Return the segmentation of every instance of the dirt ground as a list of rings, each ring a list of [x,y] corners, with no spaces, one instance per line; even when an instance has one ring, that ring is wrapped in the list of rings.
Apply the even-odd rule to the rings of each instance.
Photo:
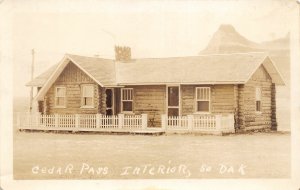
[[[175,135],[150,136],[136,135],[114,135],[92,134],[65,134],[34,132],[22,132],[16,131],[14,137],[14,179],[101,179],[172,178],[182,179],[193,178],[290,178],[290,134],[286,133],[261,133],[241,134],[225,136]]]

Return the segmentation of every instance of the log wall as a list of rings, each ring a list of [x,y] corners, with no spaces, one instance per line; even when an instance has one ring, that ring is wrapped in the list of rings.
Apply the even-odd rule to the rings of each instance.
[[[274,83],[272,83],[271,92],[271,110],[272,110],[271,114],[272,128],[273,130],[277,130],[277,125],[276,110],[276,88]]]
[[[236,107],[234,96],[234,85],[182,85],[181,88],[181,114],[184,115],[195,114],[196,110],[196,87],[210,87],[211,89],[211,100],[210,109],[211,113],[216,114],[225,114],[234,113],[235,111],[235,105]]]
[[[62,72],[61,74],[50,88],[47,93],[44,99],[45,114],[86,114],[105,113],[105,93],[105,89],[101,87],[82,71],[78,68],[74,64],[70,62]],[[94,85],[94,108],[81,108],[81,85],[88,84]],[[66,108],[55,108],[55,86],[61,86],[66,87]]]
[[[252,76],[250,80],[246,84],[238,86],[239,103],[238,117],[239,115],[239,126],[241,130],[249,130],[267,128],[271,128],[271,113],[272,115],[271,106],[271,101],[272,83],[271,78],[262,65]],[[256,102],[255,97],[256,91],[256,87],[261,87],[261,112],[256,112]]]
[[[135,114],[141,114],[143,113],[148,114],[148,127],[149,125],[149,119],[153,118],[154,116],[154,123],[155,127],[160,127],[161,125],[161,114],[165,114],[166,112],[166,86],[162,85],[154,85],[152,86],[126,86],[129,88],[133,88],[134,98],[133,106],[133,110]],[[153,111],[150,110],[155,110]]]

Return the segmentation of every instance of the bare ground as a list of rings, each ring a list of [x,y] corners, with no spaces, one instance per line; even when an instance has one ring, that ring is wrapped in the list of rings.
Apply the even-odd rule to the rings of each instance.
[[[124,179],[147,178],[247,178],[290,178],[290,135],[287,133],[256,133],[221,136],[179,135],[148,136],[136,135],[112,135],[90,134],[62,134],[34,132],[20,132],[16,131],[14,137],[14,175],[15,179]],[[125,175],[125,167],[130,167]]]

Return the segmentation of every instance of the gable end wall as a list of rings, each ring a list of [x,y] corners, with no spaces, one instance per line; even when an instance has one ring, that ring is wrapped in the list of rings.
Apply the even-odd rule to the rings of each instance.
[[[263,66],[260,66],[247,83],[243,85],[238,85],[238,98],[239,96],[238,103],[239,107],[238,108],[238,115],[239,119],[238,120],[239,126],[238,126],[240,130],[245,130],[262,129],[266,128],[271,129],[271,113],[272,115],[271,106],[272,82],[271,78]],[[260,87],[262,92],[261,103],[261,113],[256,112],[256,101],[255,99],[256,87]]]
[[[77,66],[70,62],[50,88],[46,94],[44,100],[46,108],[44,110],[47,112],[44,114],[93,114],[100,113],[104,111],[102,106],[103,102],[106,102],[101,99],[106,98],[104,93],[103,96],[104,89],[102,88],[92,79],[77,67]],[[81,86],[84,84],[90,84],[94,86],[94,108],[81,108]],[[66,87],[66,108],[55,108],[55,86],[61,86]]]

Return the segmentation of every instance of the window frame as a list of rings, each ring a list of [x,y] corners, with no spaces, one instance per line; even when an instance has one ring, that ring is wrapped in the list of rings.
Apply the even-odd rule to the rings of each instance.
[[[81,97],[80,95],[81,101],[81,107],[79,108],[95,108],[94,101],[95,88],[93,84],[84,84],[82,85],[81,86]],[[92,105],[84,105],[83,102],[84,104],[84,100],[83,91],[84,87],[88,87],[86,86],[91,86],[93,89],[93,93],[92,97],[89,98],[92,98]]]
[[[66,108],[66,103],[67,99],[66,94],[67,94],[66,92],[67,90],[65,86],[55,86],[54,93],[54,104],[55,106],[53,107],[58,108]],[[64,89],[64,96],[57,96],[58,92],[57,94],[57,89],[60,89],[58,88],[63,89]],[[57,98],[64,98],[64,105],[57,105]]]
[[[211,87],[204,86],[202,87],[196,87],[195,90],[195,113],[198,114],[210,114],[211,112]],[[198,89],[209,89],[208,91],[209,93],[208,98],[210,99],[206,100],[198,100],[197,96],[198,94]],[[199,101],[206,102],[208,101],[209,105],[208,106],[208,111],[198,111],[198,102],[201,102]]]
[[[133,112],[134,108],[134,89],[132,88],[121,88],[121,97],[120,95],[121,101],[121,113],[133,113],[134,111]],[[131,98],[132,96],[131,100],[123,100],[123,90],[131,90]],[[131,102],[132,104],[132,110],[130,111],[124,111],[123,108],[123,102]]]
[[[169,108],[179,109],[178,110],[178,115],[181,116],[181,85],[179,84],[169,84],[171,85],[166,85],[166,107],[165,105],[166,109],[166,115],[168,115]],[[169,106],[168,102],[169,100],[169,95],[168,91],[169,87],[178,87],[178,100],[179,98],[178,106]]]
[[[262,91],[261,87],[256,87],[255,90],[255,111],[257,114],[261,114],[262,112]],[[259,111],[257,108],[257,104],[258,100],[260,102],[259,107]],[[258,92],[257,92],[259,89],[259,98],[258,96]]]

